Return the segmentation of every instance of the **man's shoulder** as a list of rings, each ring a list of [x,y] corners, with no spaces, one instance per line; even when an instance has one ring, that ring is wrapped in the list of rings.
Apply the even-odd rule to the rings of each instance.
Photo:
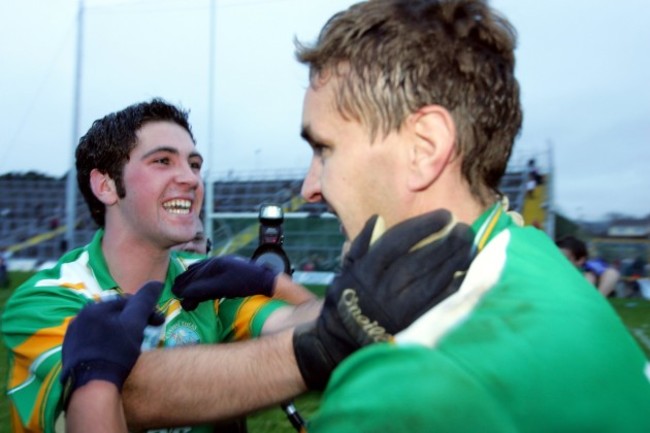
[[[470,268],[466,280],[473,287],[488,287],[483,294],[493,301],[528,300],[532,309],[547,309],[556,313],[567,308],[577,308],[584,313],[597,311],[602,312],[600,295],[593,288],[578,269],[570,263],[545,233],[533,227],[516,227],[512,226],[495,236],[478,256]],[[596,308],[586,308],[587,305],[596,305]]]
[[[593,287],[576,267],[570,263],[545,233],[532,227],[512,227],[496,236],[475,261],[484,263],[474,269],[470,268],[466,279],[474,282],[476,287],[482,287],[488,279],[490,288],[485,291],[485,299],[489,298],[489,307],[500,306],[495,311],[502,314],[501,308],[513,309],[508,318],[535,316],[535,320],[529,323],[550,330],[552,326],[565,335],[581,332],[591,335],[591,330],[610,327],[610,334],[621,335],[620,320],[600,293]]]
[[[509,271],[533,272],[549,264],[545,262],[557,260],[560,256],[559,251],[549,239],[547,235],[534,227],[522,226],[513,224],[506,227],[493,236],[478,254],[474,262],[482,262],[489,261],[498,264],[500,270],[507,267]]]
[[[50,285],[48,282],[61,281],[66,277],[64,273],[69,265],[74,263],[79,260],[80,252],[75,250],[67,253],[60,257],[58,261],[48,267],[44,267],[37,271],[17,288],[15,293],[20,293],[23,291],[36,287]],[[60,284],[52,283],[53,286],[57,286]],[[69,275],[70,278],[73,275]]]
[[[507,237],[506,241],[501,241],[500,246],[506,255],[506,261],[512,262],[511,270],[522,272],[543,273],[548,279],[553,277],[550,271],[563,273],[567,272],[575,274],[575,270],[548,235],[543,231],[531,226],[518,226],[512,225],[498,235],[501,237]]]
[[[502,419],[486,392],[486,388],[451,360],[445,352],[414,344],[405,345],[380,343],[365,348],[354,353],[337,367],[328,385],[318,413],[310,422],[315,431],[321,431],[325,425],[332,427],[331,431],[401,431],[405,419],[409,419],[409,427],[416,431],[435,431],[443,429],[451,431],[498,431],[482,426],[473,426],[472,421],[458,415],[467,411],[481,413],[483,420],[476,420],[477,425],[488,417],[488,424],[504,426],[508,419]],[[358,409],[356,415],[344,410],[351,403]],[[358,417],[358,413],[374,413],[372,417]],[[360,401],[358,395],[365,395]]]
[[[88,253],[82,248],[70,252],[61,257],[54,266],[40,270],[19,286],[15,290],[8,300],[5,309],[4,317],[11,316],[12,311],[34,312],[54,308],[61,303],[69,303],[82,305],[88,302],[95,293],[99,293],[101,290],[92,271],[88,266]]]

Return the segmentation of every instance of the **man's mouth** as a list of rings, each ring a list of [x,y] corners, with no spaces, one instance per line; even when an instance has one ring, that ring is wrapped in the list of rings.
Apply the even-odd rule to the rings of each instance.
[[[338,220],[340,233],[348,240],[348,236],[346,231],[340,218],[334,208],[328,203],[324,200],[323,201],[326,206],[327,212],[331,214]]]
[[[349,239],[347,233],[343,225],[339,219],[339,226],[340,232],[348,241]]]
[[[185,215],[190,213],[192,204],[191,200],[181,199],[174,199],[163,203],[163,207],[166,211],[174,214]]]

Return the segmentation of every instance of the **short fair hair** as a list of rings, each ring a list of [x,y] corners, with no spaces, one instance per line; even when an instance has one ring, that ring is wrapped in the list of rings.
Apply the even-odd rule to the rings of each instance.
[[[371,0],[356,4],[332,17],[323,28],[315,44],[308,46],[296,41],[296,55],[299,61],[309,66],[311,85],[315,87],[331,74],[345,78],[339,81],[336,99],[337,109],[345,118],[352,118],[367,126],[372,137],[399,129],[408,116],[426,105],[440,105],[451,113],[457,128],[457,153],[462,156],[461,170],[474,195],[486,203],[485,193],[497,191],[522,122],[519,86],[514,74],[516,34],[509,22],[481,0]]]

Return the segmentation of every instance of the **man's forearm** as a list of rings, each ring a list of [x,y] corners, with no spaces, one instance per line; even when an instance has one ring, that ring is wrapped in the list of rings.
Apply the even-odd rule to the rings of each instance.
[[[212,422],[237,416],[290,399],[306,390],[294,357],[291,330],[274,335],[250,341],[225,344],[205,345],[157,350],[143,353],[136,364],[124,386],[123,397],[125,412],[130,428],[137,429],[190,425]]]
[[[273,297],[277,299],[280,299],[292,304],[297,305],[317,299],[316,295],[315,295],[305,287],[295,282],[287,274],[281,273],[276,276]]]
[[[262,335],[268,335],[291,329],[301,324],[315,320],[318,316],[322,308],[323,303],[323,299],[314,299],[295,306],[284,306],[276,310],[268,317],[263,326],[262,331]]]
[[[66,433],[86,433],[91,431],[97,433],[127,433],[126,424],[122,407],[122,401],[117,387],[112,383],[100,380],[93,380],[76,390],[72,396],[66,414]]]

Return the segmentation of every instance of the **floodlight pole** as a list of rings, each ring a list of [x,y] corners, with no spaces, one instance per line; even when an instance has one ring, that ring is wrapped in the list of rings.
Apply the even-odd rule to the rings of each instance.
[[[546,232],[551,239],[555,239],[556,222],[555,197],[555,186],[556,182],[555,175],[554,152],[552,140],[548,139],[547,142],[548,167],[547,174],[547,189]]]
[[[213,161],[214,113],[214,93],[215,71],[215,50],[216,6],[216,0],[210,0],[209,42],[209,53],[208,57],[209,61],[208,69],[208,120],[207,124],[208,130],[208,139],[207,168],[205,172],[205,179],[204,220],[204,230],[207,239],[214,243],[213,234],[213,226],[214,204],[213,176],[214,172],[213,167],[214,159]]]
[[[76,203],[76,180],[75,157],[75,151],[79,138],[79,128],[80,106],[82,72],[83,32],[84,0],[79,0],[79,4],[77,18],[76,68],[75,73],[72,130],[72,137],[73,143],[71,155],[71,160],[66,182],[66,234],[67,248],[71,249],[75,247]]]

